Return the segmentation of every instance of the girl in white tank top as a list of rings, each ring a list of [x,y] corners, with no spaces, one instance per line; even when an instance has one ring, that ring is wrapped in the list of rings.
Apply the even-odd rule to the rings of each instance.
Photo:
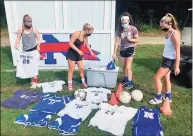
[[[165,46],[163,52],[162,62],[161,66],[157,72],[154,77],[154,80],[156,88],[156,95],[153,99],[149,100],[149,103],[152,104],[157,104],[162,103],[163,98],[162,95],[162,91],[166,92],[165,93],[165,99],[168,98],[170,102],[172,102],[171,97],[171,87],[170,74],[174,67],[175,76],[176,74],[177,76],[180,72],[179,66],[180,60],[180,35],[175,18],[174,17],[172,14],[168,13],[167,15],[162,18],[160,22],[160,26],[162,30],[167,32],[166,35],[165,42]],[[164,76],[165,84],[165,90],[162,90],[162,84],[161,80]]]

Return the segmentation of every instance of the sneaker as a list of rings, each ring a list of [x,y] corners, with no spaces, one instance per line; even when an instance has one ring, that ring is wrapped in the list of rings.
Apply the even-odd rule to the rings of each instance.
[[[127,87],[129,89],[133,88],[133,83],[130,81],[125,83],[125,87]]]
[[[73,88],[72,84],[68,84],[68,90],[71,91],[73,90]]]
[[[85,88],[89,87],[88,86],[85,81],[83,84],[82,82],[82,86]]]
[[[152,104],[155,105],[155,104],[159,104],[162,103],[163,97],[162,96],[160,97],[159,95],[156,95],[156,97],[150,100],[149,100],[149,104]],[[160,94],[161,95],[161,94]]]

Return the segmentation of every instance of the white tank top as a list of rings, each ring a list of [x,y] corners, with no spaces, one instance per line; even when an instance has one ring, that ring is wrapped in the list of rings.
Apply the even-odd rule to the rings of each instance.
[[[172,36],[174,32],[172,32],[172,34],[168,37],[170,38],[165,39],[165,45],[163,53],[163,57],[171,59],[176,59],[176,53],[175,46],[172,41],[171,39],[171,35]]]

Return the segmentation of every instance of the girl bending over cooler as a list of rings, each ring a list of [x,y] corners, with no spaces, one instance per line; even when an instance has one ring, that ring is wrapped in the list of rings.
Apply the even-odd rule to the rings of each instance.
[[[162,103],[163,98],[161,93],[162,91],[162,84],[161,79],[164,78],[165,92],[165,98],[168,98],[172,103],[171,92],[171,87],[170,74],[173,68],[174,68],[175,75],[178,75],[180,72],[179,66],[180,60],[180,33],[178,29],[176,21],[173,15],[169,13],[167,15],[162,18],[160,22],[160,26],[163,31],[166,31],[165,42],[165,47],[163,51],[162,63],[160,68],[158,70],[154,77],[155,85],[157,94],[156,94],[155,98],[152,99],[148,102],[151,104],[157,104]]]
[[[123,63],[123,66],[124,78],[122,82],[122,84],[129,88],[127,89],[133,88],[132,75],[132,66],[133,58],[135,54],[135,48],[136,44],[139,40],[138,31],[136,27],[134,26],[133,25],[133,21],[132,17],[129,13],[125,12],[120,16],[119,25],[119,27],[116,36],[115,41],[114,52],[112,57],[113,57],[114,60],[116,57],[118,45],[120,44],[120,53],[121,59]]]
[[[88,43],[88,37],[92,34],[94,30],[93,26],[87,23],[83,26],[83,29],[79,31],[77,31],[73,33],[69,43],[70,47],[67,54],[66,58],[68,61],[69,70],[68,73],[68,90],[72,91],[73,90],[72,81],[73,73],[75,69],[75,62],[77,62],[80,73],[82,83],[83,87],[87,88],[87,83],[85,82],[84,71],[83,59],[82,55],[84,54],[80,49],[81,45],[87,44],[86,45],[90,52],[92,56],[95,56],[90,47]]]

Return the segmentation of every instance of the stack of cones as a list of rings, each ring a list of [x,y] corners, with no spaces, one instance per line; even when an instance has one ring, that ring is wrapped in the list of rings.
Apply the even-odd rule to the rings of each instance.
[[[109,102],[109,104],[114,105],[118,104],[119,103],[118,99],[119,101],[119,96],[122,91],[123,91],[122,84],[120,83],[116,92],[117,93],[112,93],[111,98]]]
[[[162,107],[160,107],[160,111],[165,115],[171,116],[172,115],[172,111],[170,107],[170,102],[168,98],[166,98],[164,103]]]

